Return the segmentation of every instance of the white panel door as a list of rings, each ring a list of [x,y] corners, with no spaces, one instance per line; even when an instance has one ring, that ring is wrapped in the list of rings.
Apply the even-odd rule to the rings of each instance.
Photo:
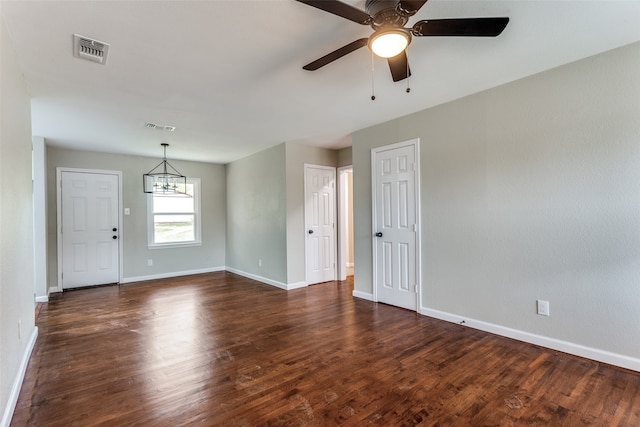
[[[312,284],[335,280],[336,274],[336,239],[335,216],[335,168],[319,166],[305,165],[305,225],[306,247],[306,284]]]
[[[418,272],[417,191],[416,181],[417,177],[416,153],[417,147],[414,143],[401,146],[395,145],[388,149],[377,149],[372,152],[374,252],[374,283],[377,301],[417,311]]]
[[[118,175],[62,171],[61,176],[61,206],[62,264],[62,285],[63,289],[119,282],[119,225],[118,221],[119,179]]]

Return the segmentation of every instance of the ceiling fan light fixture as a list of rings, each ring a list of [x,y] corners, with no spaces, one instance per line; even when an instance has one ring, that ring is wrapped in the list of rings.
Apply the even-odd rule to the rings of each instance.
[[[389,58],[394,57],[404,51],[411,41],[411,37],[408,31],[401,29],[384,29],[376,31],[369,39],[368,44],[371,51],[378,56],[384,58]]]

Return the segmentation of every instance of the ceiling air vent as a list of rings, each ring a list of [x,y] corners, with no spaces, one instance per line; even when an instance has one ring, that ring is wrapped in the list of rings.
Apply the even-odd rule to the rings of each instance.
[[[144,125],[145,127],[159,130],[171,132],[175,131],[176,127],[175,126],[161,125],[149,122],[146,122]]]
[[[109,48],[109,44],[95,40],[76,34],[74,34],[74,56],[105,65]]]

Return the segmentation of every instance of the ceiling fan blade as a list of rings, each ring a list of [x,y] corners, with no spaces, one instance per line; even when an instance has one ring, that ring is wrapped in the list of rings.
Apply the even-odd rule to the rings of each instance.
[[[494,17],[492,18],[473,18],[451,19],[446,19],[424,20],[416,22],[411,31],[414,36],[461,36],[484,37],[494,37],[499,35],[504,29],[509,21],[509,17]]]
[[[344,46],[314,61],[304,66],[303,65],[303,70],[314,71],[344,56],[358,49],[367,45],[368,39],[366,38],[362,38]]]
[[[402,52],[394,57],[388,58],[388,62],[392,76],[393,81],[396,82],[405,79],[411,75],[410,69],[408,65],[408,61],[406,51],[402,51]]]
[[[400,12],[407,15],[407,16],[411,16],[415,14],[428,0],[402,0],[398,3],[397,10]]]
[[[372,19],[367,13],[348,4],[335,0],[297,0],[297,1],[319,9],[344,18],[363,25],[367,25],[371,23]]]

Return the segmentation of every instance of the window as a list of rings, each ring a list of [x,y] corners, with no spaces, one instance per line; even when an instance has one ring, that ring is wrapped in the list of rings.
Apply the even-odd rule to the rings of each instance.
[[[148,194],[148,246],[152,248],[201,245],[200,222],[200,178],[187,178],[186,193],[192,197],[168,196]]]

